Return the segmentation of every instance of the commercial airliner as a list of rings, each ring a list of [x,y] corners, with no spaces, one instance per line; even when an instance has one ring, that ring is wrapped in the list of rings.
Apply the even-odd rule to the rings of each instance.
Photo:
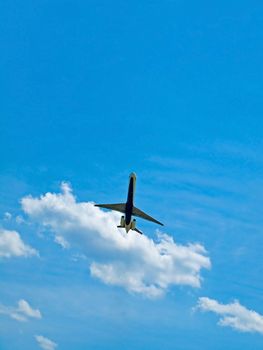
[[[132,219],[132,216],[140,217],[144,219],[155,223],[163,226],[163,224],[134,206],[134,200],[136,181],[136,174],[131,172],[129,179],[128,195],[126,203],[110,204],[95,204],[95,206],[108,209],[114,210],[125,214],[121,218],[120,225],[116,227],[125,228],[127,234],[129,230],[133,230],[141,234],[143,233],[136,228],[136,219]]]

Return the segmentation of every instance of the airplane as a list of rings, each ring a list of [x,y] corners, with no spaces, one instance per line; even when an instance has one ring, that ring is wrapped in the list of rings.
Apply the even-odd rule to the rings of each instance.
[[[163,226],[163,224],[134,206],[134,200],[136,181],[136,174],[131,172],[129,179],[128,194],[126,203],[110,204],[95,204],[96,207],[99,207],[109,209],[120,212],[124,214],[121,218],[120,224],[117,228],[125,228],[127,234],[129,230],[133,230],[141,234],[143,234],[136,226],[136,219],[132,219],[132,216],[136,216]]]

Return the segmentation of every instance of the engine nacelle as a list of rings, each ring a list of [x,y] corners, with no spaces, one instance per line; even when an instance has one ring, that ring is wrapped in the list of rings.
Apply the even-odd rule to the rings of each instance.
[[[133,231],[136,227],[136,219],[133,219],[131,223],[131,228]]]
[[[125,217],[123,216],[121,216],[120,226],[123,227],[125,227]]]

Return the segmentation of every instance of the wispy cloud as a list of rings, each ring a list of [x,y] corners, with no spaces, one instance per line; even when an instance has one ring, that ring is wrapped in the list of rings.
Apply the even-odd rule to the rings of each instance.
[[[2,257],[6,258],[17,257],[27,257],[31,256],[38,255],[38,252],[33,248],[25,244],[22,240],[18,232],[14,231],[5,230],[0,228],[0,258]]]
[[[72,246],[78,246],[90,260],[90,271],[93,276],[108,284],[120,286],[131,292],[141,293],[149,297],[159,297],[172,285],[187,285],[193,287],[199,287],[201,283],[200,272],[202,268],[208,269],[212,265],[204,247],[199,244],[182,245],[175,243],[172,237],[166,234],[158,233],[155,241],[145,235],[141,236],[132,231],[128,235],[116,227],[119,222],[119,214],[112,212],[105,212],[98,208],[91,202],[77,202],[69,185],[64,182],[61,193],[47,193],[39,198],[26,197],[22,199],[22,207],[24,211],[33,220],[54,232],[55,237],[61,237]]]
[[[57,344],[49,339],[41,335],[35,335],[35,338],[39,346],[44,350],[54,350],[57,346]]]
[[[197,309],[204,311],[208,311],[213,312],[221,316],[218,323],[220,326],[229,327],[242,332],[255,332],[263,334],[263,316],[258,313],[243,306],[237,301],[227,304],[222,304],[215,300],[206,297],[202,297],[198,299]]]
[[[263,165],[261,152],[245,148],[241,145],[219,144],[215,145],[207,145],[204,149],[194,148],[183,158],[166,158],[154,157],[150,159],[153,166],[158,168],[151,172],[151,179],[157,188],[161,188],[167,206],[173,199],[174,207],[165,215],[173,226],[182,227],[191,231],[219,232],[223,234],[227,231],[228,235],[238,230],[245,240],[248,233],[257,235],[261,233],[263,221],[261,213],[263,184],[262,179]]]
[[[42,318],[41,312],[37,309],[33,309],[26,300],[22,299],[18,301],[18,305],[17,307],[13,307],[2,305],[0,303],[0,314],[3,314],[9,316],[9,317],[21,322],[27,321],[31,318],[40,319]]]
[[[11,220],[12,218],[12,214],[8,212],[5,212],[4,215],[4,220],[7,221]]]

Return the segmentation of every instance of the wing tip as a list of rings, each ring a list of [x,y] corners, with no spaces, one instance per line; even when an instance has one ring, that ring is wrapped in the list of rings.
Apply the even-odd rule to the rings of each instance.
[[[163,226],[164,226],[164,224],[156,220],[155,219],[155,223],[160,225]]]

